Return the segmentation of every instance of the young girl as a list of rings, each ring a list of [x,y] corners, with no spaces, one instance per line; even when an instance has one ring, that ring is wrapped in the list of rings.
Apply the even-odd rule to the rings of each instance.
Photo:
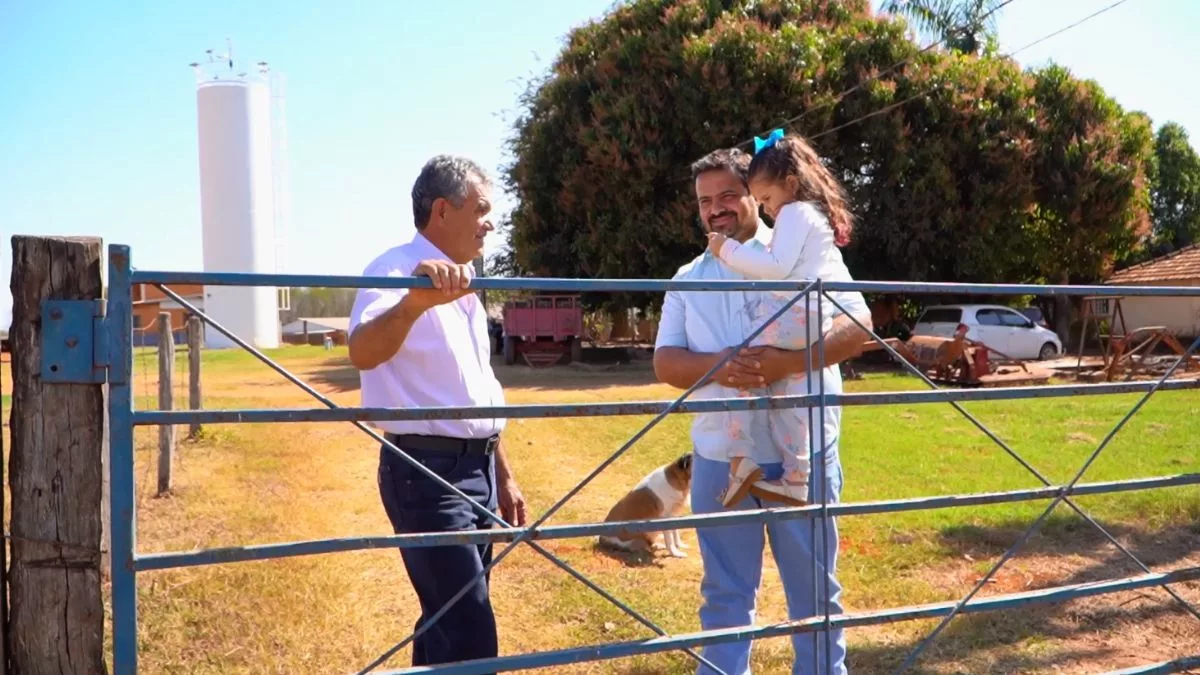
[[[709,233],[709,251],[746,277],[767,280],[791,280],[801,283],[851,279],[838,248],[848,243],[853,221],[843,189],[805,140],[776,129],[765,141],[755,138],[756,151],[748,170],[749,191],[775,221],[771,243],[764,249],[751,248],[717,233]],[[772,439],[783,458],[783,476],[778,480],[762,481],[762,471],[750,457],[749,411],[727,412],[730,432],[730,482],[721,500],[728,509],[751,493],[763,499],[801,506],[808,502],[809,437],[808,410],[803,408],[771,409],[767,414]],[[790,350],[805,349],[829,329],[832,322],[829,304],[824,304],[819,326],[817,320],[817,293],[812,292],[807,303],[802,297],[752,341],[750,346],[769,346]],[[747,310],[757,328],[800,292],[796,290],[755,292]],[[768,386],[770,395],[804,395],[818,390],[815,384],[809,393],[803,372]]]

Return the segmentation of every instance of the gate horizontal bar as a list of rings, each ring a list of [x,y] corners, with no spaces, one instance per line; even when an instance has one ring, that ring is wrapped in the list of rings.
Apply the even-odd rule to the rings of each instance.
[[[631,401],[627,402],[568,404],[532,404],[501,406],[390,408],[283,408],[271,409],[147,410],[133,412],[134,426],[237,423],[378,421],[617,416],[658,414],[670,405],[672,401]],[[990,401],[1064,397],[1083,395],[1107,395],[1144,392],[1154,387],[1155,381],[1094,384],[966,389],[942,389],[923,391],[875,392],[824,395],[825,406],[889,405],[940,403],[954,401]],[[705,399],[683,402],[673,413],[697,413],[736,410],[760,410],[818,406],[823,398],[818,394],[788,396]],[[1158,391],[1200,389],[1200,379],[1169,380],[1158,387]]]
[[[819,516],[826,507],[831,517],[891,513],[1028,501],[1053,498],[1063,489],[1061,485],[1013,491],[951,495],[856,503],[818,504],[800,507],[728,511],[655,519],[547,526],[533,533],[528,539],[545,540],[590,537],[622,531],[630,533],[773,522]],[[315,540],[262,545],[216,548],[189,552],[157,553],[134,557],[134,570],[145,571],[386,548],[409,548],[451,545],[477,545],[511,541],[528,528],[493,528],[484,530],[452,532],[439,532]],[[1166,488],[1200,484],[1200,472],[1132,480],[1079,484],[1069,493],[1076,496],[1104,494]]]
[[[765,626],[719,629],[622,642],[597,644],[549,651],[387,671],[383,675],[411,675],[419,673],[435,673],[439,675],[470,675],[598,661],[669,651],[681,648],[788,636],[821,631],[826,627],[826,619],[822,616]],[[1200,579],[1200,566],[1164,573],[1148,574],[1098,582],[1074,584],[1018,593],[998,595],[974,600],[963,606],[959,613],[977,613],[1006,610],[1041,604],[1052,604],[1088,597]],[[831,615],[828,624],[833,628],[851,628],[946,616],[958,603],[952,601],[900,608]]]
[[[1142,665],[1109,672],[1105,675],[1155,675],[1176,673],[1193,668],[1200,668],[1200,654],[1169,661]]]
[[[1200,297],[1200,287],[1176,286],[1137,286],[1002,284],[878,281],[822,281],[823,290],[832,292],[847,291],[895,293],[990,295],[1079,296],[1087,295],[1106,297],[1139,296]],[[526,278],[480,277],[472,280],[471,287],[482,290],[517,290],[573,292],[596,291],[625,292],[769,290],[802,290],[810,281],[691,280]],[[190,284],[220,286],[263,286],[353,288],[431,288],[431,281],[423,277],[364,277],[360,276],[232,273],[145,270],[133,272],[133,284]]]

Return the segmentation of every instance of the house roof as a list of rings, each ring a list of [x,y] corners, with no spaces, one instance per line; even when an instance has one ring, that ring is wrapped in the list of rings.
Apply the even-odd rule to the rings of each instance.
[[[1119,271],[1110,276],[1105,283],[1112,284],[1133,284],[1149,282],[1200,280],[1200,244],[1195,244],[1154,259],[1141,263]]]

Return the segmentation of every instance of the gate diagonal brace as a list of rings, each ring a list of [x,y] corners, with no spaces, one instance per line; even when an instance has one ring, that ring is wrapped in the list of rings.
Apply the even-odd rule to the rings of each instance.
[[[1068,492],[1062,492],[1062,502],[1093,527],[1121,553],[1145,573],[1152,573],[1151,568],[1147,565],[1072,499],[1068,496]],[[952,400],[950,405],[1012,457],[1044,485],[1048,487],[1052,485],[1051,481],[1023,458],[1005,442],[957,402]],[[896,350],[873,331],[868,331],[873,339],[905,368],[934,389],[940,388],[930,378],[901,356]],[[1186,611],[1200,621],[1200,611],[1167,584],[1160,586]],[[826,293],[827,298],[862,330],[866,330],[859,320],[845,310],[836,299]],[[1165,383],[1167,378],[1162,378],[1150,389],[1150,393],[1160,388]],[[1179,361],[1172,369],[1179,366]],[[1186,359],[1181,358],[1186,364]]]
[[[105,314],[106,304],[104,300],[46,300],[41,307],[41,362],[40,375],[43,382],[58,383],[101,384],[106,382],[109,362],[105,327]]]
[[[1045,521],[1059,503],[1065,501],[1070,490],[1076,485],[1099,455],[1106,449],[1113,438],[1144,405],[1181,364],[1187,361],[1200,345],[1200,338],[1197,338],[1186,351],[1156,383],[1154,387],[1147,391],[1110,431],[1090,455],[1057,497],[1051,502],[1037,519],[958,603],[923,641],[916,646],[895,672],[899,673],[914,665],[921,653],[929,646],[951,621],[989,581],[1007,561],[1013,558],[1031,536],[1039,532]],[[1186,601],[1180,599],[1186,608],[1194,610]],[[1167,588],[1165,582],[1162,587]]]
[[[164,284],[155,284],[158,289],[203,321],[217,330],[291,382],[333,410],[339,407],[334,403],[202,311],[174,292]],[[647,617],[613,595],[537,542],[525,540],[525,543],[545,558],[641,624],[660,636],[667,637],[668,633]],[[471,507],[503,527],[512,527],[506,521],[412,458],[400,448],[356,419],[352,424],[361,430],[448,491],[467,501]],[[724,671],[691,648],[684,647],[681,651],[720,675],[726,675]],[[438,619],[441,614],[436,614],[407,639],[411,640]],[[462,595],[447,602],[439,612],[443,612]],[[476,579],[461,590],[462,594],[475,584]],[[507,549],[491,563],[493,567],[504,555]],[[520,542],[514,540],[509,548]]]
[[[470,588],[487,574],[521,543],[533,544],[528,538],[536,533],[540,527],[566,503],[666,417],[680,406],[683,402],[712,377],[741,350],[745,348],[770,325],[786,313],[802,298],[808,298],[808,294],[815,288],[819,288],[819,282],[809,282],[801,290],[739,344],[730,350],[702,376],[678,397],[665,409],[661,411],[619,448],[581,480],[506,546],[478,573],[473,581],[464,586],[446,601],[443,606],[401,642],[395,644],[356,674],[364,675],[383,663],[422,634],[468,592]],[[704,658],[696,655],[697,661]]]

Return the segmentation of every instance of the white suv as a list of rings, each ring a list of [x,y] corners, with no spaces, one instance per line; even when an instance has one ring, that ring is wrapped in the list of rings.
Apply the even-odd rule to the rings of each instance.
[[[1001,305],[945,305],[928,307],[924,310],[913,327],[913,334],[951,338],[960,323],[968,327],[967,338],[979,342],[1014,359],[1051,359],[1063,353],[1062,343],[1054,332],[1036,324],[1021,313]]]

